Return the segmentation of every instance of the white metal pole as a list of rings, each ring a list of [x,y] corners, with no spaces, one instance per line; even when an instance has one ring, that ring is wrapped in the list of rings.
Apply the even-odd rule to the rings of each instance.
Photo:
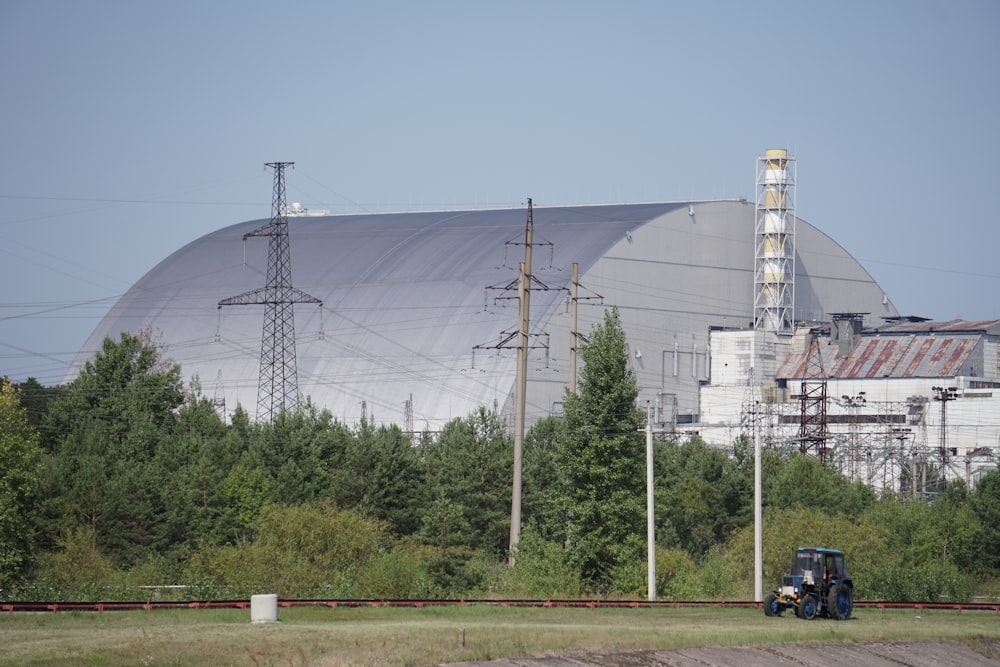
[[[762,602],[763,598],[762,585],[763,574],[762,569],[762,512],[761,508],[762,500],[761,463],[761,451],[760,442],[757,431],[756,407],[755,405],[753,418],[754,462],[754,589],[755,601]]]
[[[647,403],[646,447],[647,507],[648,579],[648,600],[654,601],[656,597],[655,550],[654,507],[653,444],[652,421],[652,406]]]
[[[514,460],[513,467],[511,518],[508,561],[510,566],[514,566],[520,538],[524,421],[525,423],[527,351],[528,343],[526,310],[528,306],[527,299],[525,263],[521,262],[519,266],[519,321],[517,341],[517,364],[515,390]]]

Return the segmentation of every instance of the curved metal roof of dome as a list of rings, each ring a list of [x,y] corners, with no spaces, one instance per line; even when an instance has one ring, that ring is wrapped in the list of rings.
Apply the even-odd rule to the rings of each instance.
[[[487,287],[511,284],[523,255],[526,208],[514,209],[288,217],[292,284],[325,304],[295,304],[295,322],[299,394],[346,422],[358,419],[364,402],[369,420],[404,425],[404,404],[411,400],[414,429],[435,429],[484,405],[508,411],[514,383],[515,351],[496,346],[516,325],[517,301],[487,298]],[[535,247],[532,274],[550,290],[531,290],[532,332],[548,345],[531,350],[527,420],[557,413],[567,379],[570,326],[566,303],[572,263],[578,263],[582,294],[600,294],[604,299],[581,301],[578,331],[587,333],[611,304],[619,307],[644,398],[675,396],[682,412],[697,412],[697,387],[707,372],[707,333],[710,326],[749,326],[752,316],[754,205],[741,200],[534,208],[534,237]],[[256,220],[225,227],[184,246],[159,263],[124,294],[94,330],[66,378],[70,381],[105,337],[148,329],[189,379],[197,375],[207,396],[224,397],[229,413],[239,404],[255,413],[264,307],[256,306],[217,307],[218,301],[265,285],[267,240],[242,237],[267,221]],[[796,231],[796,318],[818,319],[831,312],[864,312],[889,316],[898,314],[866,270],[832,239],[800,219]],[[492,296],[516,297],[516,293],[493,291]]]

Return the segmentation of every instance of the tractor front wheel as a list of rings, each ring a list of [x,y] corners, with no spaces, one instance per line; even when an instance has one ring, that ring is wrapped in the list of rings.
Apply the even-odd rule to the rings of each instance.
[[[797,609],[797,614],[801,619],[808,620],[813,620],[817,616],[818,610],[818,600],[813,594],[806,594],[800,598]]]
[[[764,601],[764,614],[769,617],[780,616],[785,608],[783,604],[773,593],[768,595],[767,595]]]
[[[847,620],[851,615],[853,607],[853,592],[851,588],[842,584],[838,584],[833,586],[829,592],[827,600],[827,611],[831,618],[838,620]]]

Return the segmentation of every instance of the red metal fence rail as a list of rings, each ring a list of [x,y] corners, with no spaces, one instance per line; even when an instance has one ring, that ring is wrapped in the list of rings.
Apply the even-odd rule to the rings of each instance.
[[[510,599],[502,600],[478,599],[471,600],[413,599],[378,600],[374,599],[286,599],[277,601],[279,607],[313,606],[340,607],[405,607],[420,608],[438,606],[482,606],[603,609],[612,608],[657,608],[711,607],[762,608],[761,603],[750,601],[651,601],[629,600],[539,600]],[[250,607],[250,600],[187,601],[79,602],[7,602],[0,604],[0,611],[8,614],[71,611],[89,611],[101,613],[108,611],[175,609],[246,609]],[[891,602],[875,601],[855,601],[854,606],[858,608],[966,611],[987,611],[1000,614],[1000,603]]]

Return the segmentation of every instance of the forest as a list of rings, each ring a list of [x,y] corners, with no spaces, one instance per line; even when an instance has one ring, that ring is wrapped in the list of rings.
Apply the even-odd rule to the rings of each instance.
[[[0,600],[136,600],[165,585],[188,599],[236,599],[267,591],[285,598],[539,598],[646,597],[646,493],[644,415],[636,406],[637,392],[617,311],[609,310],[583,350],[578,393],[566,395],[564,417],[539,420],[524,436],[521,542],[508,564],[514,447],[507,423],[486,407],[449,423],[438,433],[409,434],[394,425],[344,424],[306,399],[268,424],[254,421],[241,407],[224,421],[194,379],[185,383],[182,370],[145,332],[109,339],[69,384],[46,388],[33,379],[17,384],[0,379]],[[969,490],[961,480],[942,484],[925,497],[876,493],[811,456],[768,449],[762,454],[764,590],[773,589],[800,544],[843,549],[860,600],[963,600],[1000,594],[1000,472],[991,471]],[[656,585],[659,599],[753,599],[753,448],[741,438],[726,452],[692,438],[654,442]]]

